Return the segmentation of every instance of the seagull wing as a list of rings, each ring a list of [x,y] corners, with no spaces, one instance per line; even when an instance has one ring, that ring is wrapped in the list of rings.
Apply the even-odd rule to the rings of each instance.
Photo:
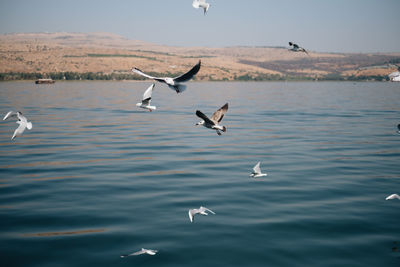
[[[201,61],[199,59],[199,61],[191,70],[184,74],[180,76],[174,78],[174,81],[178,83],[183,82],[185,82],[193,78],[193,76],[197,74],[200,69],[201,65]]]
[[[193,7],[195,8],[199,8],[199,1],[198,0],[194,0],[192,4]]]
[[[212,115],[211,120],[215,122],[219,122],[223,119],[224,115],[227,111],[228,109],[228,103],[227,103],[219,109]]]
[[[200,207],[200,209],[204,211],[208,211],[213,214],[214,214],[216,213],[211,210],[205,207]]]
[[[161,82],[165,82],[165,79],[164,78],[154,77],[143,72],[140,69],[136,68],[132,68],[132,72],[138,74],[147,78],[155,80]]]
[[[7,120],[8,118],[13,116],[17,116],[17,113],[12,111],[9,111],[5,116],[3,119],[3,120]]]
[[[157,250],[145,249],[145,253],[146,253],[150,255],[155,255],[157,252]]]
[[[254,173],[256,174],[260,174],[261,172],[260,166],[260,162],[258,162],[253,168]]]
[[[189,209],[188,215],[191,222],[195,221],[194,220],[194,214],[196,214],[196,211],[191,209]]]
[[[152,92],[155,86],[155,84],[152,84],[144,93],[143,95],[142,104],[150,104],[151,99],[152,95]]]
[[[215,123],[211,120],[203,113],[201,111],[197,110],[196,113],[196,115],[202,119],[207,123],[213,125],[215,125]]]
[[[135,252],[131,254],[129,254],[129,256],[133,255],[132,256],[140,255],[146,253],[146,250],[142,249],[139,251]]]

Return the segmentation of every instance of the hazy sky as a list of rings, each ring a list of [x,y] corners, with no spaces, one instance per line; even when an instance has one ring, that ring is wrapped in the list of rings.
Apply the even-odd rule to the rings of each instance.
[[[262,46],[287,46],[287,41],[295,41],[309,50],[335,52],[400,52],[400,0],[227,0],[207,0],[212,5],[207,15],[203,16],[202,11],[192,8],[192,0],[62,0],[0,0],[0,33],[29,32],[109,32],[119,34],[130,39],[136,39],[160,44],[184,46],[232,46],[239,45]]]

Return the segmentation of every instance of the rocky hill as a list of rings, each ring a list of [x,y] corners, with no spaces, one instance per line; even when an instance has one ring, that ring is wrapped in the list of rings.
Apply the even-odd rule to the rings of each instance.
[[[118,35],[107,33],[21,33],[15,34],[0,35],[0,73],[4,74],[21,73],[38,73],[44,76],[51,74],[69,72],[74,73],[121,74],[132,75],[132,78],[140,78],[130,73],[131,67],[137,67],[148,72],[163,74],[177,74],[187,70],[202,59],[202,69],[196,77],[197,80],[253,80],[304,79],[316,79],[379,76],[383,77],[396,70],[400,63],[400,53],[386,54],[354,54],[309,52],[309,54],[292,52],[284,47],[228,47],[218,48],[196,47],[178,47],[164,46],[127,39]]]

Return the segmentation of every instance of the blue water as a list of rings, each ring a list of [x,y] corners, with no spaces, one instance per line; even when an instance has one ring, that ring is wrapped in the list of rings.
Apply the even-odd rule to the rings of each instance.
[[[33,124],[33,128],[14,141],[10,140],[16,125],[13,121],[0,122],[0,266],[262,266],[400,266],[400,218],[400,200],[384,200],[391,193],[400,193],[400,136],[396,132],[400,117],[400,85],[396,83],[277,82],[261,83],[189,83],[187,91],[179,95],[165,86],[157,84],[151,102],[159,108],[154,112],[141,111],[135,106],[150,82],[59,82],[53,85],[36,85],[30,82],[2,82],[0,86],[0,113],[4,115],[9,110],[21,110]],[[221,136],[206,128],[193,125],[200,120],[195,115],[196,108],[210,115],[227,101],[230,107],[223,121],[228,131]],[[215,211],[217,215],[197,216],[193,225],[189,221],[187,210],[205,206]],[[145,255],[121,259],[120,255],[134,252],[143,247],[159,250],[156,256]],[[258,180],[247,177],[258,160],[268,176]]]

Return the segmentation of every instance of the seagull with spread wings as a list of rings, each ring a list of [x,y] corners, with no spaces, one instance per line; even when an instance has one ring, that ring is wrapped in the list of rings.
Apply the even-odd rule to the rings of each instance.
[[[203,8],[204,14],[205,16],[207,12],[210,6],[210,5],[208,2],[207,4],[205,0],[194,0],[192,4],[193,7],[197,9],[202,8]]]
[[[298,44],[291,42],[289,42],[289,46],[290,46],[292,47],[288,50],[295,52],[303,52],[307,54],[308,56],[308,53],[304,48],[299,46]]]
[[[122,258],[131,256],[135,256],[144,254],[153,255],[151,256],[155,255],[158,251],[156,250],[146,249],[142,248],[141,250],[130,254],[124,255],[119,256]]]
[[[260,162],[259,162],[253,167],[253,171],[250,175],[250,177],[258,178],[259,177],[267,176],[267,174],[266,173],[262,173],[260,167]]]
[[[227,103],[219,109],[213,114],[211,118],[209,118],[203,113],[199,110],[196,111],[196,115],[202,119],[203,120],[195,124],[198,125],[203,125],[204,127],[216,130],[217,134],[222,135],[220,131],[225,132],[226,132],[226,127],[224,126],[219,125],[228,109],[228,103]]]
[[[27,121],[26,117],[24,116],[23,116],[22,112],[18,111],[17,112],[9,111],[5,116],[3,119],[3,120],[7,120],[8,118],[16,116],[19,119],[15,122],[20,125],[18,127],[15,131],[11,139],[12,140],[13,140],[18,136],[22,135],[26,128],[29,130],[33,129],[32,128],[32,123]]]
[[[153,84],[144,92],[142,102],[140,103],[138,103],[135,105],[141,108],[149,110],[151,112],[152,110],[156,110],[156,106],[151,106],[150,104],[152,96],[152,92],[155,86],[155,84]]]
[[[179,93],[183,92],[186,88],[186,85],[180,84],[186,82],[193,78],[198,72],[200,69],[201,65],[201,61],[199,61],[194,67],[186,73],[174,78],[168,77],[154,77],[143,72],[140,69],[136,68],[132,68],[132,72],[138,74],[147,78],[155,80],[162,83],[166,83],[169,87]]]
[[[216,214],[213,211],[205,207],[202,207],[202,206],[198,209],[189,209],[189,212],[188,213],[190,221],[193,222],[194,220],[194,216],[195,214],[208,215],[207,211],[208,212],[209,212],[213,214]]]

